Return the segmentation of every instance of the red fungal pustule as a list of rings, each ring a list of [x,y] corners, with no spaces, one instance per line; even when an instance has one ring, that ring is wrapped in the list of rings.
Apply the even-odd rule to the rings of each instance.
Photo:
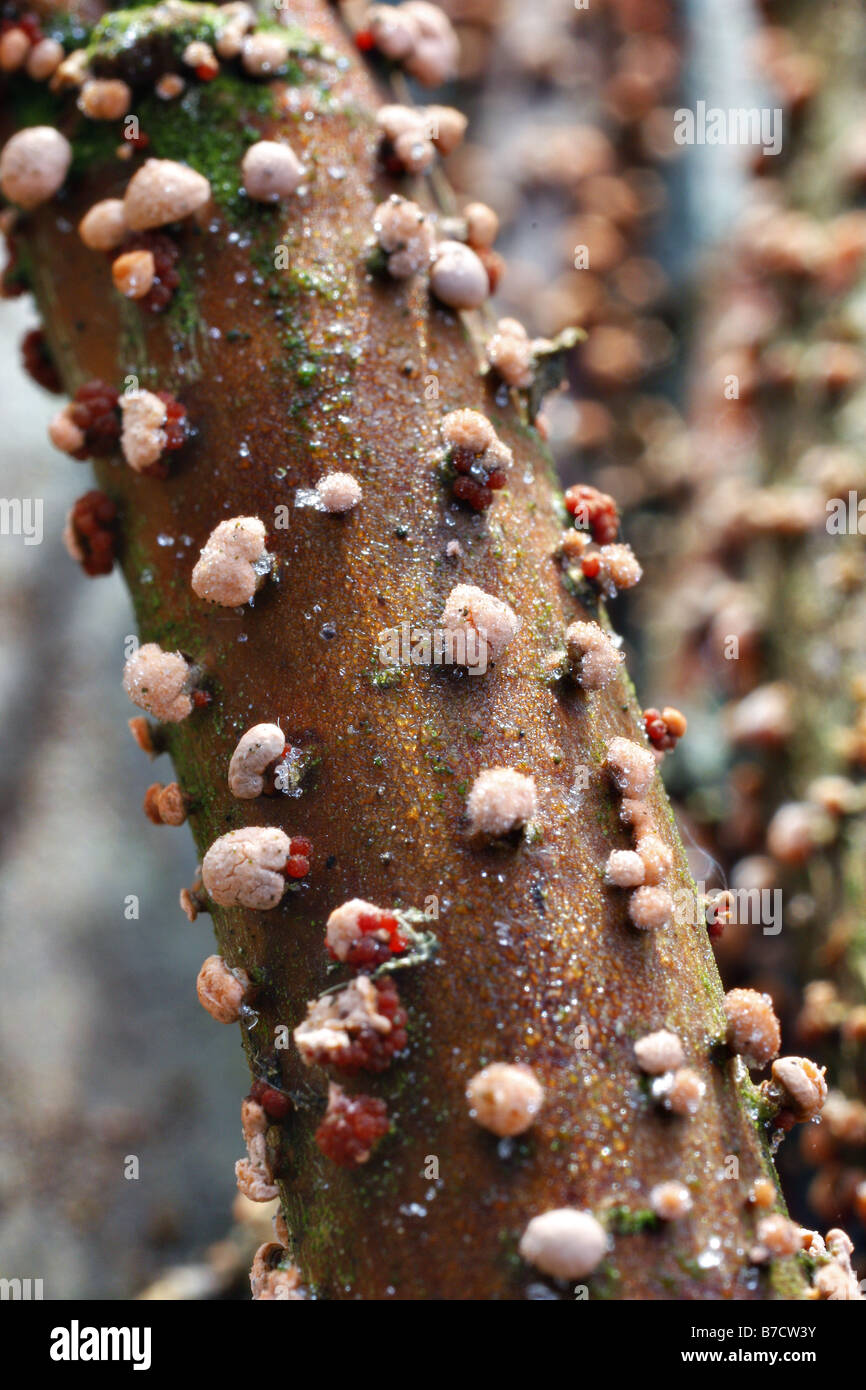
[[[581,483],[569,487],[564,496],[565,507],[574,518],[575,526],[590,532],[594,541],[601,546],[614,542],[619,532],[620,517],[618,508],[614,498],[590,485]]]
[[[505,486],[507,479],[506,470],[514,460],[511,451],[498,437],[490,421],[479,412],[465,409],[448,413],[442,420],[442,435],[446,446],[448,461],[457,475],[452,488],[454,496],[477,511],[482,511],[492,504],[494,492]]]
[[[310,860],[313,849],[312,842],[305,836],[294,836],[290,838],[289,852],[284,869],[285,877],[297,880],[306,876],[310,870]]]
[[[385,1101],[366,1095],[348,1096],[338,1085],[330,1083],[327,1113],[315,1132],[315,1141],[321,1152],[339,1167],[352,1167],[367,1162],[373,1149],[388,1131],[389,1123]]]
[[[117,507],[113,500],[100,490],[90,490],[76,501],[68,514],[63,534],[64,543],[70,556],[79,562],[87,575],[93,577],[110,573],[113,569],[117,540]]]
[[[251,1084],[250,1097],[258,1102],[261,1106],[268,1118],[278,1122],[284,1121],[293,1110],[294,1106],[290,1096],[261,1079],[257,1079]]]
[[[33,380],[44,389],[54,394],[59,394],[62,390],[62,385],[42,328],[34,328],[25,334],[21,342],[21,358],[24,369]]]
[[[407,1015],[400,1002],[396,986],[389,976],[375,982],[362,973],[338,991],[323,996],[309,1004],[307,1018],[292,1034],[305,1065],[333,1066],[350,1076],[362,1071],[380,1073],[387,1069],[393,1057],[407,1045]]]
[[[644,722],[648,738],[655,748],[661,751],[670,751],[675,747],[678,741],[686,733],[687,721],[680,711],[673,707],[666,707],[661,711],[655,708],[649,708],[644,711]]]
[[[193,40],[186,47],[181,56],[181,60],[184,65],[192,69],[199,80],[207,82],[212,80],[219,74],[220,66],[216,55],[208,43],[198,40]]]
[[[332,959],[342,961],[357,970],[368,970],[376,967],[405,951],[407,942],[401,931],[398,916],[362,899],[352,899],[330,913],[326,927],[326,947]]]
[[[731,1051],[742,1056],[746,1064],[760,1068],[764,1067],[778,1055],[781,1042],[781,1030],[770,996],[750,989],[738,988],[730,991],[725,995],[724,1004],[727,1021],[726,1041]]]
[[[148,819],[154,824],[162,824],[176,826],[183,824],[186,819],[187,811],[186,800],[177,782],[173,782],[165,786],[159,783],[152,784],[146,791],[143,803],[143,809]]]
[[[89,457],[102,457],[112,453],[122,432],[118,391],[100,379],[93,379],[80,387],[70,402],[49,425],[49,434],[55,446],[81,461]]]

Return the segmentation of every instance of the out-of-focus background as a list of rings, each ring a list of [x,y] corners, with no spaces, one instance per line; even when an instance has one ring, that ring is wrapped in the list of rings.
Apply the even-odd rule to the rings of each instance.
[[[27,298],[0,304],[0,406],[3,497],[44,499],[43,544],[26,546],[22,536],[0,536],[0,824],[0,1272],[7,1277],[43,1277],[45,1298],[130,1298],[169,1266],[193,1260],[229,1231],[235,1188],[232,1162],[242,1153],[237,1100],[248,1086],[236,1029],[215,1027],[195,998],[195,977],[209,946],[209,919],[190,925],[178,906],[178,891],[193,880],[196,858],[189,831],[150,825],[140,809],[145,789],[168,765],[148,761],[127,732],[132,709],[121,687],[124,636],[134,631],[129,600],[119,574],[90,582],[67,555],[60,539],[67,508],[88,485],[88,466],[58,456],[47,441],[46,427],[59,402],[30,381],[19,366],[19,340],[37,321]],[[139,1159],[139,1178],[127,1178],[129,1155]],[[131,897],[138,899],[138,919],[129,919]]]

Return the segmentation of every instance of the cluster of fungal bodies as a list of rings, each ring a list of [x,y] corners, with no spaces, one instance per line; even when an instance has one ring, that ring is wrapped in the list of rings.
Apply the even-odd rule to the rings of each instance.
[[[326,1161],[351,1170],[369,1161],[392,1125],[385,1100],[347,1084],[388,1073],[411,1049],[410,1020],[393,972],[396,965],[425,959],[406,913],[354,898],[335,906],[327,920],[322,956],[348,975],[310,1002],[291,1032],[300,1064],[327,1077],[327,1100],[314,1140]],[[203,223],[213,190],[204,175],[174,160],[148,158],[130,178],[122,195],[90,207],[77,228],[85,247],[110,257],[112,283],[119,294],[153,313],[165,310],[179,282],[177,266],[185,223]],[[425,277],[434,300],[455,312],[479,309],[495,287],[497,218],[485,204],[473,203],[448,227],[410,199],[395,194],[376,208],[372,227],[376,253],[391,281]],[[620,736],[608,742],[604,763],[633,846],[612,850],[603,869],[607,886],[626,891],[628,920],[641,933],[662,930],[672,921],[671,852],[654,825],[649,796],[658,761],[686,733],[683,715],[670,707],[643,712],[648,745]],[[129,468],[147,480],[167,481],[170,455],[184,444],[190,428],[184,407],[166,392],[119,391],[95,380],[82,387],[51,424],[51,440],[74,458],[120,452]],[[313,847],[308,838],[275,825],[247,825],[222,833],[208,848],[201,865],[201,892],[187,893],[189,916],[206,900],[222,908],[272,913],[310,872]],[[726,1000],[728,1049],[754,1066],[773,1065],[761,1095],[780,1129],[818,1115],[827,1093],[822,1071],[804,1057],[779,1058],[772,1010],[748,991],[732,991]],[[261,517],[238,514],[212,525],[188,578],[199,604],[239,610],[253,604],[276,572]],[[562,535],[558,559],[607,597],[638,582],[642,570],[630,547],[619,540],[620,514],[611,496],[583,483],[565,493],[564,510],[574,523]],[[484,515],[508,484],[514,456],[483,412],[456,407],[438,420],[441,449],[435,460],[456,503]],[[425,0],[375,7],[367,17],[368,45],[424,83],[434,86],[454,73],[456,54],[450,22]],[[512,1056],[484,1061],[466,1080],[464,1121],[502,1141],[530,1132],[547,1098],[540,1068]],[[605,1259],[613,1240],[600,1215],[570,1205],[540,1212],[528,1219],[519,1241],[521,1259],[552,1279],[587,1278]],[[471,847],[515,848],[544,810],[535,776],[507,765],[480,769],[466,797],[465,822]],[[180,724],[209,703],[206,679],[191,655],[146,642],[127,661],[122,681],[129,697],[160,725]],[[215,47],[195,41],[183,52],[184,75],[163,86],[167,100],[187,81],[212,81],[221,63],[237,61],[249,78],[269,77],[285,67],[288,42],[270,31],[257,33],[247,5],[232,5]],[[378,116],[384,166],[392,173],[419,174],[457,146],[467,123],[453,108],[386,106]],[[235,1165],[239,1191],[257,1203],[277,1197],[279,1172],[271,1128],[289,1120],[294,1104],[273,1076],[255,1080],[240,1115],[246,1155]],[[0,184],[5,196],[26,212],[53,197],[64,185],[72,150],[60,132],[39,126],[12,138],[0,153]],[[697,1115],[707,1088],[678,1036],[663,1028],[638,1040],[634,1053],[657,1107],[682,1121]],[[501,662],[522,621],[507,601],[472,584],[456,584],[446,597],[439,623],[447,633],[473,639],[486,665]],[[245,729],[226,769],[229,792],[241,804],[278,795],[291,749],[278,723],[262,722]],[[275,205],[296,195],[307,171],[287,141],[260,140],[249,146],[240,166],[240,183],[249,201]],[[91,120],[120,120],[131,108],[134,93],[124,81],[101,79],[31,41],[21,62],[50,76],[63,66],[82,113]],[[67,523],[67,545],[89,574],[108,572],[117,544],[117,506],[102,493],[89,493],[75,505]],[[549,345],[511,318],[500,320],[485,344],[486,369],[511,392],[529,392]],[[589,693],[616,681],[624,656],[604,623],[580,618],[563,635],[570,677]],[[244,1020],[260,990],[257,973],[214,953],[203,962],[195,988],[205,1011],[222,1024]],[[251,1272],[252,1293],[259,1299],[304,1298],[299,1273],[287,1259],[287,1237],[261,1246]],[[330,527],[343,527],[364,496],[354,475],[335,469],[320,476],[314,492]],[[178,782],[148,788],[144,811],[154,824],[181,825],[194,807]],[[688,1187],[671,1177],[654,1185],[646,1200],[661,1223],[685,1218],[693,1205]],[[767,1215],[756,1227],[755,1263],[802,1248],[780,1217]],[[138,719],[132,732],[142,746],[157,752],[151,726]],[[828,1238],[828,1265],[844,1271],[843,1245]]]

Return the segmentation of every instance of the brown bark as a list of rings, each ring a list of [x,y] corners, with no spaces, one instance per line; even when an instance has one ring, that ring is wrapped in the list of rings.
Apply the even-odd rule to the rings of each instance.
[[[141,316],[110,292],[107,266],[69,230],[97,197],[120,193],[130,172],[121,162],[89,170],[25,225],[39,300],[67,387],[97,376],[119,384],[128,373],[183,400],[198,431],[165,483],[136,476],[117,459],[97,466],[98,479],[123,511],[123,563],[144,640],[184,651],[205,670],[214,700],[166,735],[200,852],[237,825],[273,824],[310,837],[315,847],[311,876],[273,912],[213,909],[220,952],[257,978],[256,1023],[244,1036],[254,1074],[276,1064],[297,1108],[278,1136],[284,1209],[304,1279],[326,1298],[520,1298],[539,1276],[516,1257],[516,1242],[532,1214],[563,1205],[586,1207],[611,1224],[612,1253],[588,1283],[592,1298],[718,1298],[801,1294],[797,1266],[784,1260],[754,1287],[745,1285],[742,1251],[753,1242],[748,1187],[772,1169],[746,1084],[713,1042],[724,1033],[720,986],[705,931],[680,921],[658,934],[638,934],[627,924],[625,895],[601,883],[608,850],[628,845],[601,762],[612,735],[639,736],[639,710],[626,679],[595,695],[548,682],[543,666],[569,622],[588,610],[566,592],[554,553],[561,527],[545,448],[513,402],[502,406],[478,374],[477,350],[460,320],[431,301],[423,284],[382,282],[365,271],[373,207],[391,189],[377,168],[372,112],[379,96],[325,5],[306,0],[303,23],[351,60],[311,122],[288,113],[273,121],[313,169],[308,197],[279,214],[241,214],[242,242],[230,242],[225,212],[184,238],[184,261],[192,273],[190,327]],[[274,1052],[275,1029],[299,1023],[307,1001],[333,981],[323,944],[324,921],[335,906],[353,896],[420,909],[432,894],[439,902],[437,958],[395,976],[411,1017],[408,1055],[357,1088],[386,1098],[394,1130],[362,1169],[338,1172],[311,1142],[327,1090],[325,1073],[304,1069],[295,1050]],[[378,631],[404,619],[434,628],[448,590],[466,581],[508,600],[525,622],[504,660],[481,679],[412,667],[391,687],[371,680]],[[509,487],[483,519],[452,508],[436,472],[440,415],[462,405],[484,409],[516,456]],[[263,518],[279,570],[244,614],[203,605],[190,590],[191,565],[217,521],[244,513]],[[471,848],[462,822],[466,790],[479,769],[502,764],[533,773],[539,786],[542,839],[505,852]],[[478,1066],[495,1059],[529,1061],[548,1090],[542,1118],[507,1156],[468,1117],[464,1086]],[[226,788],[227,762],[242,731],[267,719],[320,758],[300,797],[237,802]],[[664,1118],[645,1095],[634,1061],[633,1039],[659,1026],[675,1028],[709,1089],[693,1120]],[[677,1226],[626,1235],[614,1207],[645,1214],[650,1186],[669,1177],[690,1183],[694,1211]],[[353,470],[365,490],[360,508],[342,521],[292,504],[293,494],[334,466]],[[650,797],[659,832],[677,853],[672,891],[691,881],[659,780]],[[272,247],[289,246],[291,272],[272,270]],[[298,383],[297,365],[316,359],[314,386]],[[289,506],[289,530],[274,528],[274,507]],[[739,1180],[723,1180],[725,1159],[738,1158]],[[721,1263],[698,1261],[715,1237]],[[465,554],[446,560],[445,544],[456,537]],[[424,1178],[429,1157],[438,1158],[439,1182]],[[574,790],[581,766],[591,769],[588,789]],[[424,396],[431,375],[438,380],[438,400]],[[589,1047],[574,1046],[584,1024]]]

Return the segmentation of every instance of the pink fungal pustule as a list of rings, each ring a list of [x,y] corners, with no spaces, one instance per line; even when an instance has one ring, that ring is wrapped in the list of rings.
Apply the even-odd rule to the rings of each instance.
[[[374,45],[383,55],[400,64],[425,87],[437,87],[456,76],[459,53],[458,41],[450,21],[442,9],[424,0],[407,0],[398,6],[374,5],[366,12],[364,32],[369,34]]]
[[[430,277],[430,288],[437,299],[448,307],[458,310],[471,310],[479,308],[490,295],[490,280],[484,263],[476,253],[464,243],[452,240],[443,240],[436,245]]]
[[[186,432],[186,409],[168,392],[155,393],[140,389],[126,392],[118,399],[123,423],[119,440],[124,457],[133,471],[149,477],[164,479],[168,476],[168,462],[164,455],[182,446]]]
[[[98,202],[91,207],[78,224],[79,237],[89,249],[105,252],[109,252],[118,248],[130,232],[125,217],[123,200],[116,198],[110,198]]]
[[[154,783],[146,790],[143,806],[146,815],[153,824],[163,824],[173,826],[180,826],[185,822],[187,815],[187,801],[177,782],[173,782],[165,786],[160,783]]]
[[[231,831],[220,837],[211,845],[202,862],[202,877],[205,888],[213,900],[221,906],[243,906],[259,910],[269,910],[279,905],[285,891],[287,877],[296,878],[309,870],[310,842],[300,837],[291,837],[279,828],[272,827],[248,827]]]
[[[148,643],[140,647],[126,662],[123,674],[123,686],[126,693],[134,703],[164,723],[177,723],[186,718],[193,710],[192,686],[193,680],[191,668],[185,658],[178,652],[171,653],[163,651],[158,644]]]
[[[285,736],[277,724],[264,723],[253,726],[242,735],[231,757],[228,773],[228,783],[231,793],[239,799],[252,800],[262,795],[266,789],[266,774],[270,774],[272,788],[273,780],[273,770],[285,753],[286,745]]]
[[[125,297],[131,299],[142,299],[149,294],[153,286],[156,274],[155,261],[152,252],[145,250],[132,250],[119,256],[112,262],[112,277],[115,288]]]
[[[642,800],[651,787],[656,771],[656,761],[650,750],[629,739],[618,736],[611,740],[607,747],[604,765],[619,791],[626,797],[633,800]]]
[[[664,879],[672,867],[673,859],[673,852],[658,835],[651,831],[645,831],[636,838],[636,849],[644,868],[644,882],[649,885],[656,886]]]
[[[424,172],[432,165],[436,151],[429,122],[423,109],[397,104],[386,104],[377,111],[377,125],[383,136],[383,153],[386,166],[392,173],[404,172],[417,175]]]
[[[443,630],[466,637],[468,650],[469,642],[474,640],[478,645],[478,662],[467,658],[465,665],[477,665],[483,657],[489,662],[499,661],[520,629],[521,620],[506,602],[473,585],[457,585],[449,592],[440,620]],[[458,652],[452,651],[453,660],[458,661]]]
[[[273,32],[259,30],[242,39],[240,48],[241,62],[246,73],[252,77],[271,78],[285,66],[289,55],[289,42],[287,36]],[[223,49],[218,41],[217,50],[221,56],[229,56]]]
[[[332,1066],[351,1076],[363,1071],[378,1073],[387,1069],[393,1057],[404,1049],[407,1043],[406,1014],[400,1003],[396,987],[390,976],[374,981],[362,973],[339,990],[325,995],[309,1003],[306,1020],[294,1030],[294,1039],[304,1063],[309,1066]]]
[[[236,1163],[235,1170],[238,1187],[251,1201],[262,1202],[271,1200],[277,1193],[267,1142],[268,1115],[261,1103],[249,1095],[242,1101],[241,1110],[242,1133],[247,1150],[247,1157]]]
[[[292,1263],[278,1263],[286,1260],[286,1250],[279,1242],[264,1242],[256,1251],[250,1271],[250,1284],[253,1301],[303,1301],[306,1297],[298,1268]]]
[[[379,246],[386,256],[388,273],[395,279],[406,279],[429,268],[434,244],[434,234],[428,216],[417,203],[394,194],[386,201],[378,205],[374,213],[373,230]]]
[[[761,1219],[757,1226],[758,1249],[751,1252],[751,1258],[760,1264],[770,1257],[782,1258],[796,1254],[802,1249],[802,1231],[798,1225],[780,1213],[775,1213]]]
[[[211,533],[192,572],[191,582],[193,590],[199,598],[226,607],[239,607],[249,602],[263,582],[268,571],[269,559],[265,546],[266,534],[264,523],[257,517],[243,516],[228,519],[220,523]]]
[[[212,196],[209,181],[190,167],[168,159],[148,159],[129,181],[124,196],[124,216],[127,226],[135,232],[159,227],[187,218],[205,206]]]
[[[686,1067],[679,1067],[654,1081],[652,1090],[654,1098],[667,1110],[679,1116],[690,1117],[697,1114],[706,1091],[706,1084],[694,1069]]]
[[[644,883],[645,870],[643,861],[637,851],[623,850],[610,851],[605,867],[605,882],[609,885],[624,889],[638,887]]]
[[[443,417],[441,428],[449,462],[457,475],[452,488],[455,497],[467,503],[476,511],[482,511],[492,503],[494,493],[504,487],[507,480],[507,470],[513,462],[512,452],[498,437],[490,421],[479,412],[469,409],[461,409],[450,413]]]
[[[367,1162],[373,1150],[389,1130],[389,1121],[385,1102],[378,1098],[367,1095],[348,1096],[339,1085],[331,1082],[326,1114],[315,1132],[315,1142],[324,1155],[338,1166],[353,1167]]]
[[[815,1118],[820,1114],[828,1095],[825,1067],[819,1067],[810,1059],[797,1056],[785,1056],[774,1061],[771,1070],[771,1081],[765,1084],[767,1092],[798,1122],[806,1122]]]
[[[654,747],[662,752],[671,751],[686,732],[687,722],[684,715],[675,707],[666,707],[660,711],[654,708],[649,708],[644,711],[644,720],[647,736]]]
[[[531,1219],[520,1240],[519,1253],[525,1261],[546,1274],[558,1279],[578,1279],[588,1276],[599,1266],[608,1249],[609,1241],[603,1226],[591,1213],[573,1208],[560,1208],[547,1211]]]
[[[496,328],[486,345],[486,359],[498,375],[507,385],[519,389],[525,389],[532,385],[534,373],[533,345],[526,330],[520,322],[512,318],[505,318],[498,321]]]
[[[235,1175],[239,1192],[249,1200],[258,1203],[270,1202],[278,1196],[278,1189],[271,1175],[247,1158],[238,1160],[235,1164]]]
[[[673,916],[674,904],[671,894],[664,888],[644,885],[636,889],[629,898],[628,911],[631,922],[639,931],[653,931],[662,929],[669,924]]]
[[[661,1182],[653,1187],[649,1195],[649,1205],[659,1219],[666,1222],[681,1219],[691,1211],[693,1202],[687,1187],[681,1182],[670,1180]]]
[[[237,1022],[240,1016],[240,1010],[250,990],[250,980],[245,970],[229,968],[219,954],[213,954],[204,961],[197,978],[196,987],[200,1003],[215,1020],[225,1024]]]
[[[352,899],[341,905],[332,912],[327,920],[325,942],[330,956],[357,969],[373,968],[404,952],[408,943],[401,933],[397,915],[361,899]]]
[[[493,245],[499,233],[499,218],[495,211],[485,203],[475,201],[469,204],[462,211],[466,223],[468,244],[476,250],[489,250]],[[513,324],[516,320],[500,321],[499,328],[506,322]]]
[[[683,1066],[685,1059],[684,1050],[680,1038],[670,1030],[659,1030],[646,1035],[635,1043],[635,1056],[641,1070],[648,1075],[659,1075],[676,1070]]]
[[[565,509],[573,516],[575,526],[590,532],[594,542],[603,547],[609,545],[615,541],[619,531],[620,519],[618,507],[613,497],[588,484],[581,483],[570,486],[564,494]]]
[[[248,197],[255,201],[267,203],[276,203],[289,197],[298,190],[304,174],[303,165],[289,144],[262,139],[250,146],[244,154],[241,164],[243,186]]]
[[[624,590],[634,587],[642,578],[642,568],[630,546],[620,543],[589,547],[584,553],[581,560],[581,567],[584,577],[595,583],[604,591],[612,594],[619,590]]]
[[[122,119],[132,108],[133,96],[130,86],[122,79],[110,78],[88,78],[81,87],[77,102],[79,110],[90,119],[100,121],[114,121]]]
[[[467,811],[470,835],[482,838],[499,838],[520,830],[537,814],[538,804],[534,778],[507,767],[494,767],[480,772],[474,780],[467,799]]]
[[[594,690],[605,688],[616,676],[623,661],[624,657],[598,623],[587,621],[576,621],[569,626],[565,635],[566,647],[577,683],[585,689]]]
[[[466,1094],[470,1109],[470,1115],[478,1125],[501,1137],[511,1137],[526,1132],[534,1122],[543,1104],[544,1090],[531,1068],[524,1064],[499,1062],[488,1065],[473,1075],[467,1086]]]
[[[28,211],[51,199],[59,190],[65,181],[72,158],[72,148],[65,136],[52,126],[31,126],[17,132],[5,143],[0,154],[0,190],[9,201]]]
[[[345,514],[353,510],[362,500],[362,489],[356,478],[351,474],[343,472],[334,472],[327,475],[317,482],[316,491],[320,502],[326,511],[335,515]]]
[[[746,1064],[761,1069],[777,1057],[781,1043],[781,1029],[770,996],[750,989],[736,988],[725,994],[724,1005],[727,1021],[726,1042],[731,1051],[743,1057]]]

